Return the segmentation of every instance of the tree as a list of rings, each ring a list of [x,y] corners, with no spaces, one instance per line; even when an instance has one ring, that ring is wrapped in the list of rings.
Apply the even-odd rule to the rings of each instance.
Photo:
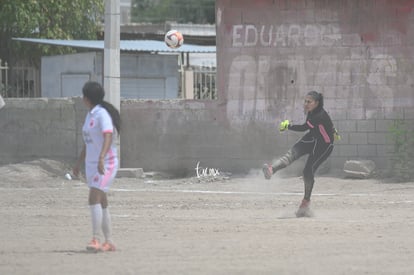
[[[103,16],[104,6],[104,0],[0,0],[0,58],[7,61],[12,65],[17,59],[29,61],[33,64],[39,65],[41,55],[55,54],[73,51],[71,49],[60,47],[54,47],[20,43],[12,40],[13,37],[47,38],[52,39],[96,39]]]
[[[137,22],[142,22],[161,23],[167,21],[175,21],[179,23],[208,23],[212,24],[215,23],[215,0],[133,0],[131,13],[132,21]]]

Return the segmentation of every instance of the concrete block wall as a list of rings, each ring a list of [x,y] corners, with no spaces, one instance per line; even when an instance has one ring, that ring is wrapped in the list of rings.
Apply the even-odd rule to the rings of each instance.
[[[238,173],[248,172],[252,169],[258,169],[264,161],[269,160],[286,151],[302,135],[295,133],[278,133],[274,123],[263,124],[252,121],[243,128],[234,128],[227,119],[227,113],[217,102],[207,101],[202,102],[177,100],[173,101],[150,101],[128,100],[121,103],[121,112],[122,126],[120,147],[121,155],[121,167],[142,168],[146,171],[163,171],[173,173],[179,176],[193,175],[198,161],[202,167],[218,168],[222,171]],[[81,99],[77,98],[41,99],[5,99],[6,105],[0,112],[0,164],[19,162],[40,158],[49,158],[72,162],[78,157],[83,143],[81,130],[87,110]],[[324,164],[324,172],[332,168],[342,169],[344,162],[348,159],[362,158],[374,160],[382,168],[386,168],[394,146],[388,138],[390,126],[395,120],[385,118],[372,120],[337,120],[337,124],[342,130],[342,141],[338,143],[329,162]],[[287,174],[300,175],[303,159],[287,170]],[[410,110],[404,118],[407,125],[413,125],[414,119]]]
[[[81,99],[70,99],[64,98],[58,99],[36,98],[7,98],[5,107],[0,110],[0,164],[5,164],[31,160],[41,158],[49,158],[59,160],[74,160],[79,153],[79,145],[81,140],[81,136],[80,132],[86,110],[81,103]]]
[[[222,171],[237,172],[244,172],[252,168],[257,168],[261,166],[263,154],[267,149],[261,141],[263,137],[273,141],[271,131],[263,126],[253,123],[241,131],[235,131],[227,121],[225,110],[214,101],[173,100],[151,101],[129,100],[122,102],[121,109],[122,128],[121,139],[121,165],[125,167],[141,167],[146,171],[162,171],[171,172],[180,175],[194,175],[197,162],[204,167],[216,168]],[[262,137],[262,133],[268,133]]]
[[[234,131],[226,119],[225,109],[221,108],[216,101],[158,100],[160,101],[122,100],[121,105],[121,117],[122,123],[120,142],[121,167],[134,168],[142,168],[146,171],[164,171],[180,176],[193,175],[198,161],[202,167],[217,168],[221,171],[238,173],[261,167],[263,154],[270,149],[261,140],[265,137],[269,144],[275,145],[274,130],[253,122],[241,131]],[[87,110],[80,97],[51,99],[39,98],[5,99],[6,105],[0,112],[0,165],[42,158],[48,158],[72,162],[78,157],[83,144],[81,130]],[[288,136],[281,137],[286,143]]]

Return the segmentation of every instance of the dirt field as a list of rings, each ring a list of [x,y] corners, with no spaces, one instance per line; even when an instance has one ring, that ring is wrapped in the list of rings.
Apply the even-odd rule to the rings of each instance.
[[[119,251],[93,254],[86,253],[85,246],[92,236],[87,198],[88,190],[84,183],[76,180],[69,181],[64,178],[65,165],[52,161],[40,160],[33,162],[0,167],[0,239],[0,274],[358,274],[414,274],[414,183],[399,184],[383,183],[373,180],[354,180],[331,177],[318,177],[315,185],[312,205],[315,215],[311,218],[294,218],[294,212],[302,197],[302,182],[300,178],[276,178],[266,182],[259,174],[246,177],[232,177],[228,180],[209,182],[198,182],[193,178],[175,180],[117,179],[109,195],[114,239]]]

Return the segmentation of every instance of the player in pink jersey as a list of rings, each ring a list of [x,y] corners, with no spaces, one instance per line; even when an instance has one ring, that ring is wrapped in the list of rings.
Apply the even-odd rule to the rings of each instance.
[[[87,250],[92,251],[115,251],[115,246],[112,241],[111,236],[111,221],[108,206],[107,192],[115,178],[118,168],[118,160],[116,143],[115,141],[120,130],[120,115],[118,110],[111,104],[104,100],[104,90],[100,84],[96,82],[87,82],[82,89],[83,95],[83,100],[89,111],[88,110],[82,130],[84,143],[83,149],[73,170],[74,175],[78,176],[80,167],[83,161],[85,162],[85,172],[87,183],[89,187],[89,204],[91,212],[93,236],[92,240],[87,246]],[[101,245],[99,237],[102,229],[105,240]]]

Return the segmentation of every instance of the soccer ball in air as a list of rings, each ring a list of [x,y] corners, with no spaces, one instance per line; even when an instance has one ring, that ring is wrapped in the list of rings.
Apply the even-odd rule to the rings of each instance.
[[[164,40],[167,46],[173,49],[179,48],[183,43],[184,41],[183,35],[179,32],[176,30],[169,30],[165,35],[165,36]]]

